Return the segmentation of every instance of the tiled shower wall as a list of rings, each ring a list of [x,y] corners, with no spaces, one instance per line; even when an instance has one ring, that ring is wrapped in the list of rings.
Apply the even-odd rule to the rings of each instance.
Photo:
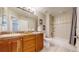
[[[54,16],[54,22],[53,33],[53,37],[58,37],[59,38],[66,39],[69,43],[70,35],[71,28],[72,16],[72,11],[68,11],[66,12],[65,12],[61,14]]]

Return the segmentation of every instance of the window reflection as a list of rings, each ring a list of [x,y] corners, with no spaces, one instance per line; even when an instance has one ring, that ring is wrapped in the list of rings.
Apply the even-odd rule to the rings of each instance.
[[[3,15],[2,18],[2,31],[6,31],[4,32],[8,31],[8,19],[6,15]]]
[[[12,28],[13,32],[17,32],[18,30],[18,19],[17,21],[16,17],[12,17]]]

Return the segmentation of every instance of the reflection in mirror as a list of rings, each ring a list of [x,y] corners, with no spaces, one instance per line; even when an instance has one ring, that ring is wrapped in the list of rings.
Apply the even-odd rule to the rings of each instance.
[[[0,8],[0,32],[1,32],[2,20],[2,8]]]
[[[0,6],[0,34],[2,32],[6,32],[10,33],[13,32],[11,33],[16,32],[25,32],[32,31],[30,32],[35,31],[37,31],[37,27],[36,29],[37,25],[37,16],[36,16],[33,14],[31,14],[22,10],[18,9],[20,8],[14,7],[5,7],[1,8]]]
[[[18,30],[18,19],[16,17],[12,17],[11,21],[12,19],[12,28],[13,32],[17,32]]]
[[[2,15],[2,32],[7,32],[8,30],[8,17],[6,15]]]

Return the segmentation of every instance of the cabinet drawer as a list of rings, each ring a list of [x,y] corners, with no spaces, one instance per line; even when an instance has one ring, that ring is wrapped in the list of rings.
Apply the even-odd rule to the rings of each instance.
[[[23,37],[24,41],[27,40],[31,39],[35,39],[37,37],[34,35],[28,35]]]
[[[28,39],[30,40],[25,40],[24,39],[23,44],[34,44],[35,42],[35,40],[34,39]]]

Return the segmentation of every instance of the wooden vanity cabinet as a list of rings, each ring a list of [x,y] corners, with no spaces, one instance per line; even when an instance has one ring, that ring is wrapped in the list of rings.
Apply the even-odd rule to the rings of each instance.
[[[39,33],[41,34],[37,34],[36,37],[36,50],[37,52],[42,50],[43,48],[43,33]]]
[[[29,34],[31,35],[27,34],[29,35],[18,36],[14,37],[0,38],[0,52],[33,52],[42,50],[43,46],[43,33],[39,33],[37,34]]]
[[[35,35],[27,35],[23,37],[23,43],[22,47],[23,45],[22,49],[23,47],[23,52],[35,52],[35,47],[36,49],[35,45],[36,37]]]

